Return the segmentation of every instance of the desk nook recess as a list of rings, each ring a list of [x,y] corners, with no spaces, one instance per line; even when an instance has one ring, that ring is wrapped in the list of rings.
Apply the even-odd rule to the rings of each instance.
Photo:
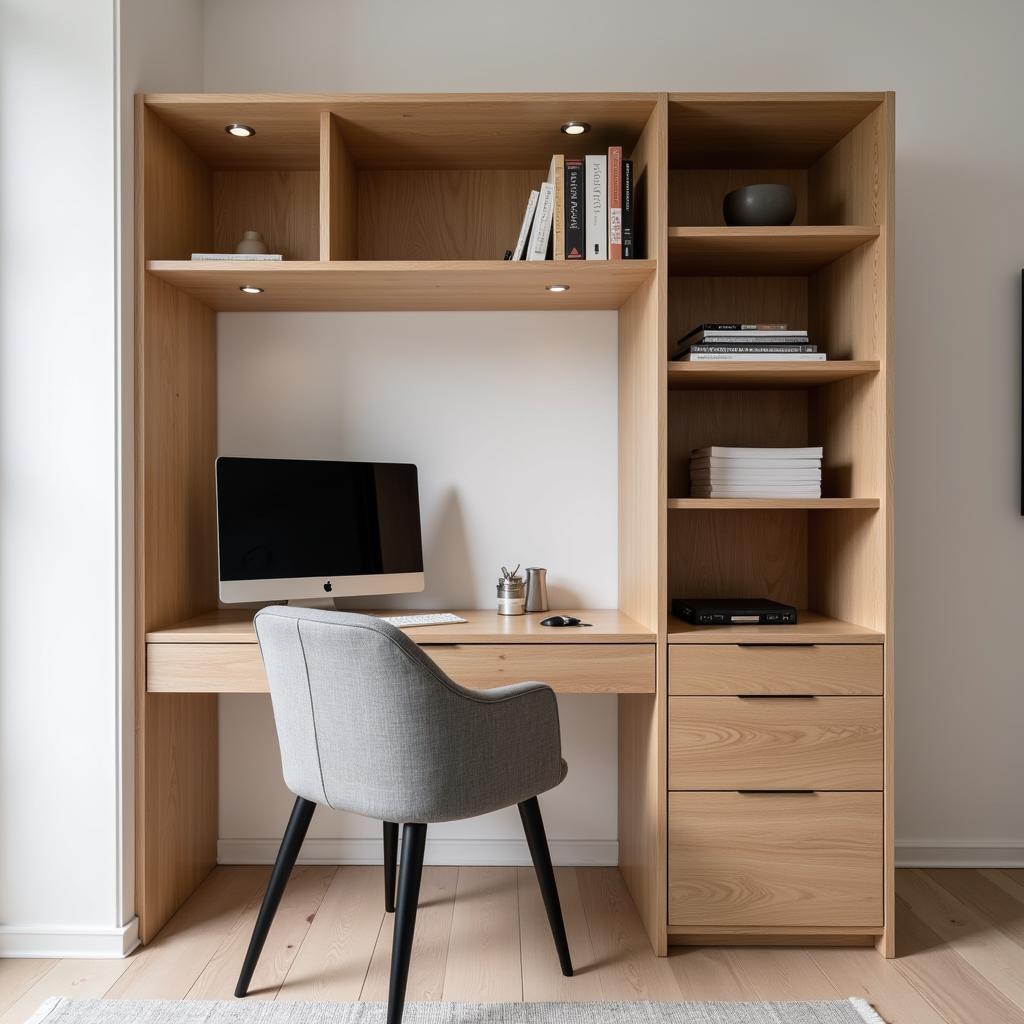
[[[892,719],[892,481],[891,464],[894,98],[890,93],[747,93],[535,94],[460,95],[147,95],[137,102],[136,453],[137,905],[143,942],[149,942],[217,862],[217,694],[267,689],[248,614],[218,607],[213,464],[217,453],[217,311],[394,310],[618,310],[618,446],[618,608],[574,612],[594,627],[579,631],[540,629],[537,615],[504,620],[491,610],[461,612],[467,623],[418,630],[413,637],[453,676],[491,687],[522,678],[546,679],[560,692],[618,694],[619,866],[655,951],[673,943],[861,943],[893,956]],[[545,177],[553,153],[582,156],[613,144],[633,161],[640,246],[637,259],[510,262],[499,258],[519,230],[525,196]],[[690,451],[711,445],[822,446],[821,498],[703,498],[690,494]],[[806,330],[828,360],[793,362],[672,362],[676,341],[697,324],[743,320]],[[800,608],[797,625],[701,627],[671,617],[671,598],[685,595],[718,598],[757,595]],[[756,182],[786,184],[796,193],[796,221],[787,227],[725,227],[720,208],[725,192]],[[282,262],[191,261],[191,253],[229,252],[247,229],[257,229]],[[592,126],[583,137],[559,133],[570,120]],[[248,139],[224,131],[233,122],[256,129]]]

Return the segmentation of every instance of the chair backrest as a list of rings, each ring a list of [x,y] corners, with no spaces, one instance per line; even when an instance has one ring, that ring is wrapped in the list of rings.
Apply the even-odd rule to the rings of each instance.
[[[473,766],[465,760],[465,740],[477,711],[475,695],[452,681],[401,631],[374,617],[350,613],[272,606],[257,612],[255,625],[271,690],[285,782],[293,793],[315,802],[389,821],[441,820],[459,816],[459,808],[443,804],[458,801],[453,781]]]

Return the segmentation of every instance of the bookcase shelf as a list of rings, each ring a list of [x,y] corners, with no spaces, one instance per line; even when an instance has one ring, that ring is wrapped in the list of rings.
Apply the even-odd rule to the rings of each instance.
[[[844,226],[797,225],[785,227],[735,227],[697,226],[668,228],[669,274],[732,275],[806,275],[814,272],[879,236],[878,226]]]
[[[153,261],[147,262],[147,271],[219,312],[298,311],[503,310],[616,310],[655,272],[654,260],[534,262],[480,261],[308,261],[239,264],[231,261]],[[254,285],[265,290],[258,295],[240,292],[241,285]],[[553,294],[546,286],[568,284],[568,291]]]
[[[669,361],[667,367],[668,387],[674,390],[695,390],[704,388],[725,389],[793,389],[812,388],[864,375],[878,374],[880,367],[879,360],[837,360],[818,362],[798,361],[790,363],[780,362],[701,362]]]
[[[876,510],[880,508],[880,498],[828,498],[806,499],[758,498],[669,498],[668,503],[668,510],[868,510]]]
[[[739,625],[721,626],[700,626],[691,624],[670,615],[667,626],[669,644],[720,644],[767,643],[794,644],[834,643],[844,644],[882,643],[886,637],[884,633],[838,619],[810,610],[798,610],[798,623],[792,626],[743,626]]]

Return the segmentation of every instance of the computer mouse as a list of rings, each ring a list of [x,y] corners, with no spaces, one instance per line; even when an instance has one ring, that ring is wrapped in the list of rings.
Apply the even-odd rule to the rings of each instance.
[[[540,625],[550,627],[587,626],[591,624],[581,622],[581,620],[575,617],[566,615],[554,615],[546,618],[541,621]]]

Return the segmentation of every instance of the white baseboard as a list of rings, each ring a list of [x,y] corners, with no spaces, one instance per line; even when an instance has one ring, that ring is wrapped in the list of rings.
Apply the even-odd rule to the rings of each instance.
[[[527,865],[532,864],[526,840],[434,839],[427,838],[424,863],[436,865]],[[306,839],[297,864],[382,864],[382,840],[378,838],[353,839]],[[548,841],[553,864],[569,866],[616,866],[618,862],[618,842],[614,840],[556,840]],[[218,844],[218,864],[273,864],[281,839],[219,839]]]
[[[113,959],[125,957],[139,945],[138,918],[134,916],[129,923],[119,928],[99,929],[63,927],[0,925],[0,958],[68,958]]]
[[[947,868],[1024,868],[1024,845],[1018,840],[897,840],[895,844],[896,867]]]

